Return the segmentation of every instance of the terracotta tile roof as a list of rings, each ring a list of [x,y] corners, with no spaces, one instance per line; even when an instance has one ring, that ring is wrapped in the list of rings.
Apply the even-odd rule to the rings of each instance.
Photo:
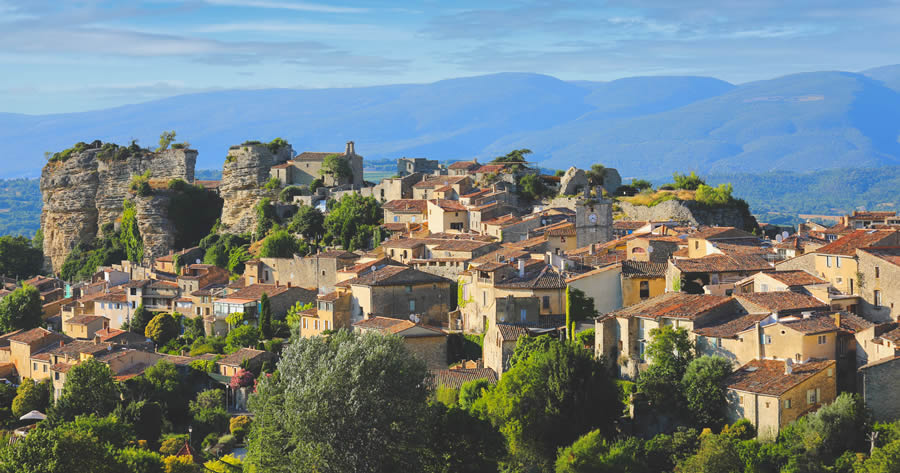
[[[460,198],[472,198],[487,194],[493,191],[489,188],[480,188],[469,191],[469,193],[461,195]]]
[[[274,355],[263,350],[257,350],[249,348],[241,348],[241,349],[217,361],[220,365],[233,366],[240,366],[244,360],[254,360],[260,358],[270,357]]]
[[[433,199],[428,201],[429,202],[439,207],[445,211],[467,211],[466,207],[457,201],[453,200],[443,199]]]
[[[539,247],[547,243],[548,239],[547,235],[540,235],[523,240],[515,242],[505,243],[504,245],[511,248],[528,249],[534,249]]]
[[[900,340],[900,328],[896,328],[886,332],[880,335],[880,338],[885,339],[890,341],[896,345]]]
[[[482,166],[475,170],[476,173],[497,173],[502,171],[508,166],[505,164],[487,164]]]
[[[497,323],[497,328],[499,332],[500,338],[504,341],[513,341],[517,340],[521,336],[526,335],[528,332],[525,326],[521,325]]]
[[[692,320],[720,306],[731,303],[732,297],[698,294],[690,294],[678,292],[665,293],[611,313],[610,315],[623,318],[642,317],[657,319],[663,317]]]
[[[559,237],[572,236],[576,236],[576,229],[574,223],[566,223],[551,229],[548,229],[545,234],[549,236]]]
[[[760,271],[772,269],[772,265],[764,257],[754,254],[733,254],[729,255],[719,254],[713,254],[698,258],[674,259],[673,264],[684,273],[724,272]],[[677,250],[673,255],[679,252]]]
[[[323,160],[330,155],[334,155],[343,156],[345,153],[337,152],[332,153],[330,152],[311,152],[307,151],[299,154],[292,159],[298,161],[302,161],[306,160],[308,161],[315,160],[313,161]]]
[[[50,367],[50,370],[53,371],[61,373],[67,373],[71,367],[75,365],[74,364],[64,363],[56,363]]]
[[[389,258],[383,257],[365,263],[361,263],[339,269],[337,272],[358,274],[375,266],[386,265],[390,265],[403,267],[405,266]]]
[[[791,374],[785,374],[785,362],[778,360],[753,360],[737,370],[725,380],[729,389],[772,396],[781,396],[804,381],[830,367],[834,367],[835,361],[831,360],[813,361],[792,364]]]
[[[413,185],[414,188],[423,189],[433,189],[450,185],[454,185],[467,178],[467,176],[445,176],[427,176],[421,181]]]
[[[446,336],[446,333],[437,328],[415,323],[409,320],[377,316],[354,323],[353,326],[365,330],[372,330],[380,332],[384,334],[397,334],[412,328],[416,327],[424,329],[433,333],[431,336]]]
[[[613,264],[609,265],[596,269],[573,276],[566,279],[566,282],[570,284],[575,281],[608,271],[612,270],[621,269],[622,266],[620,262],[619,264]]]
[[[823,314],[815,316],[784,320],[780,320],[778,323],[793,330],[809,335],[828,332],[837,331],[838,327],[834,324],[834,319],[828,315]]]
[[[856,333],[875,326],[876,324],[856,315],[844,311],[840,311],[840,326],[842,330],[852,333]]]
[[[43,361],[50,361],[50,354],[46,352],[43,352],[35,354],[31,357],[32,360]]]
[[[490,384],[496,384],[498,380],[496,374],[493,369],[487,368],[477,368],[473,369],[457,369],[433,370],[432,373],[434,380],[434,385],[439,386],[448,387],[454,389],[459,389],[467,382],[485,378]]]
[[[407,229],[410,233],[420,231],[423,226],[419,223],[414,223],[388,222],[382,224],[381,227],[391,232],[407,232]]]
[[[489,272],[493,272],[501,268],[511,266],[507,263],[493,262],[489,262],[485,263],[479,264],[473,269],[480,271]]]
[[[23,343],[30,344],[44,340],[44,339],[51,340],[55,338],[62,338],[62,335],[55,332],[52,332],[46,329],[38,327],[33,329],[17,333],[14,335],[8,337],[8,340]]]
[[[620,220],[616,220],[613,224],[613,228],[621,230],[635,230],[647,225],[649,223],[646,221],[642,221]]]
[[[119,290],[114,292],[97,294],[96,296],[92,297],[94,301],[109,302],[117,302],[122,303],[127,302],[127,295],[123,290]],[[80,299],[83,301],[85,299]]]
[[[853,219],[867,220],[880,219],[884,219],[896,216],[898,214],[894,211],[855,211],[849,216]]]
[[[425,246],[428,241],[427,239],[417,238],[395,238],[393,239],[387,240],[381,243],[380,247],[387,248],[412,249],[419,247]]]
[[[688,235],[689,238],[695,238],[709,240],[727,239],[736,238],[758,238],[753,235],[745,231],[732,227],[705,227],[694,233]]]
[[[64,323],[79,325],[86,325],[101,319],[109,320],[106,317],[97,315],[79,315],[69,319]]]
[[[880,242],[898,233],[894,230],[857,230],[849,234],[841,237],[829,244],[817,249],[815,253],[831,255],[855,256],[856,250],[862,248],[873,246],[878,246]]]
[[[396,213],[415,213],[424,214],[427,209],[427,201],[423,199],[395,199],[397,200],[392,200],[382,205],[383,209]]]
[[[108,343],[95,343],[94,341],[76,340],[77,341],[72,341],[61,346],[56,346],[51,348],[46,352],[55,355],[67,355],[71,357],[77,357],[83,354],[95,355],[102,352],[109,351],[112,345]]]
[[[533,270],[525,274],[524,277],[514,277],[499,283],[495,283],[494,288],[517,289],[565,289],[567,285],[565,278],[550,265],[542,264],[540,270]]]
[[[494,243],[475,240],[443,240],[432,249],[432,251],[473,251],[488,246],[494,245]]]
[[[320,294],[317,296],[317,300],[322,301],[333,301],[337,300],[340,296],[339,295],[336,291],[332,291],[332,292],[325,294]]]
[[[507,214],[505,215],[487,220],[483,220],[481,224],[490,225],[505,225],[521,221],[520,218],[512,214]]]
[[[793,287],[809,285],[824,284],[828,282],[803,270],[783,270],[763,273],[768,276],[788,286]]]
[[[751,314],[741,315],[731,319],[716,321],[713,325],[709,325],[692,330],[697,334],[706,337],[723,338],[736,338],[738,334],[749,329],[759,322],[770,316],[770,313],[760,313],[758,314]]]
[[[851,227],[846,225],[840,224],[836,224],[822,231],[823,234],[835,234],[842,235],[851,233],[855,230]]]
[[[349,287],[353,285],[372,286],[382,286],[411,285],[429,283],[445,283],[450,281],[442,277],[403,266],[385,266],[385,267],[358,277],[336,284],[336,286],[343,287]]]
[[[526,251],[517,248],[501,247],[500,249],[480,256],[471,260],[469,264],[476,265],[482,264],[490,262],[507,261],[519,258],[527,257],[530,253]]]
[[[479,165],[478,164],[477,161],[459,161],[452,163],[448,167],[448,169],[455,169],[453,170],[462,169],[469,169]]]
[[[827,309],[829,305],[811,296],[791,291],[777,291],[773,292],[763,292],[735,294],[735,298],[749,302],[772,312],[797,311],[802,311],[820,309]]]
[[[668,265],[665,263],[647,262],[628,260],[622,261],[622,276],[626,278],[665,278]]]
[[[299,289],[295,287],[290,288],[285,285],[261,284],[252,284],[227,295],[229,299],[259,300],[263,293],[266,293],[269,298],[286,292],[291,289]]]
[[[149,280],[132,280],[122,285],[123,287],[130,288],[142,288],[147,285],[152,281]]]
[[[860,248],[860,250],[872,255],[885,261],[897,266],[900,266],[900,246],[893,246],[891,247],[876,247]]]

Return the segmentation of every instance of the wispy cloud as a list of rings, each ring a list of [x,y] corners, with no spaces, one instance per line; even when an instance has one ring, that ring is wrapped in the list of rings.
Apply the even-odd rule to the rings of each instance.
[[[326,4],[302,2],[274,1],[263,0],[205,0],[207,4],[222,6],[249,7],[253,8],[276,9],[325,13],[364,13],[370,10],[367,8],[335,6]]]

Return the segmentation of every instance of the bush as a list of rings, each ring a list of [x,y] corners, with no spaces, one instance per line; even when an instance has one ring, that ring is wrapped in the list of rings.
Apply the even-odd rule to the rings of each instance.
[[[187,440],[187,435],[173,435],[164,439],[161,443],[159,451],[161,455],[168,456],[175,455],[184,445]]]
[[[180,327],[173,314],[161,313],[152,318],[145,328],[145,336],[151,339],[159,345],[165,346],[169,341],[178,336],[180,332]]]
[[[294,197],[303,194],[303,188],[299,186],[294,185],[290,185],[283,188],[279,195],[279,200],[283,202],[289,203],[293,202]]]
[[[251,426],[251,417],[244,415],[231,418],[229,424],[229,431],[239,442],[243,441]]]
[[[279,189],[281,186],[281,180],[276,177],[272,177],[265,183],[264,187],[265,189],[274,191],[275,190]]]
[[[438,386],[434,391],[434,395],[435,401],[439,402],[443,404],[448,407],[452,407],[457,406],[458,402],[459,391],[453,388],[445,386]]]
[[[731,184],[721,184],[715,188],[714,188],[704,184],[698,187],[695,196],[696,201],[704,204],[713,206],[720,205],[726,205],[732,202],[732,193],[733,189]]]
[[[702,185],[706,185],[705,181],[701,178],[693,171],[688,175],[675,172],[673,176],[675,182],[673,186],[675,189],[692,190],[697,190]]]
[[[270,142],[266,145],[269,150],[273,155],[278,153],[281,149],[289,145],[287,141],[279,137],[277,137]]]
[[[149,184],[149,180],[152,172],[149,169],[142,174],[132,176],[129,185],[131,192],[136,194],[139,196],[147,196],[152,195],[153,191]]]

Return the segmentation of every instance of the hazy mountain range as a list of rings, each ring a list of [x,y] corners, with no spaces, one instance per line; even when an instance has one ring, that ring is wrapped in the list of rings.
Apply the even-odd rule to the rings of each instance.
[[[812,72],[738,85],[707,77],[634,77],[607,82],[563,81],[546,75],[513,73],[445,80],[430,84],[337,89],[292,90],[282,89],[221,91],[186,95],[98,111],[37,116],[0,113],[0,139],[5,143],[0,177],[37,176],[44,163],[43,152],[60,150],[80,141],[102,140],[126,143],[136,137],[143,146],[154,147],[161,131],[173,129],[200,151],[197,168],[221,168],[228,146],[252,139],[267,140],[281,136],[292,143],[296,151],[341,151],[346,141],[355,140],[357,152],[371,159],[421,156],[444,160],[476,157],[487,159],[515,148],[532,148],[534,160],[548,168],[586,167],[595,162],[618,168],[623,176],[659,177],[693,169],[701,173],[795,171],[900,165],[900,68],[898,64],[859,72]]]

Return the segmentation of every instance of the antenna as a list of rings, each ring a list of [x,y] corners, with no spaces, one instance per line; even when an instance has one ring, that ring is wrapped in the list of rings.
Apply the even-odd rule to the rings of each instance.
[[[781,235],[784,239],[788,238],[790,235],[788,231],[783,231]]]
[[[776,242],[781,243],[784,239],[783,235],[782,234],[778,234],[777,236],[776,234]]]
[[[648,245],[648,253],[653,253],[654,249],[652,245]]]
[[[201,259],[197,258],[196,260],[195,258],[195,264],[199,264],[201,263]]]

